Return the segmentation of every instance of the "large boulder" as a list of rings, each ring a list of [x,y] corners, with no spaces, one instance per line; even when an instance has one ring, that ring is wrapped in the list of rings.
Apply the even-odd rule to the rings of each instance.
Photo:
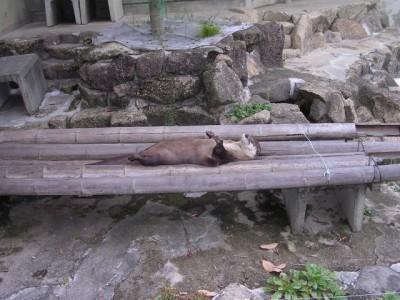
[[[345,104],[345,99],[340,91],[329,86],[317,84],[309,83],[304,85],[299,88],[299,95],[310,105],[308,117],[312,120],[316,122],[327,122],[342,123],[346,121]]]
[[[270,122],[270,123],[275,124],[284,124],[309,123],[309,122],[302,112],[301,112],[299,107],[298,106],[294,104],[280,103],[271,103]]]
[[[271,23],[259,24],[254,24],[262,31],[262,38],[258,50],[259,51],[261,60],[266,68],[278,67],[282,67],[283,62],[282,58],[282,54],[284,47],[284,36],[283,27],[280,23],[272,22]]]
[[[313,49],[312,42],[313,38],[313,34],[314,34],[312,26],[313,26],[312,21],[307,15],[302,15],[299,20],[296,24],[294,29],[293,30],[291,35],[292,41],[292,47],[296,49],[299,49],[304,53],[311,51]]]
[[[135,69],[135,59],[129,56],[122,56],[115,60],[102,60],[95,63],[94,64],[88,63],[82,66],[79,73],[82,80],[90,86],[91,88],[96,89],[103,91],[112,91],[114,86],[134,79]]]
[[[236,102],[242,103],[244,102],[243,87],[241,82],[238,76],[232,69],[228,67],[224,61],[220,61],[211,68],[203,73],[203,77],[205,96],[206,103],[209,108],[217,107]]]
[[[141,112],[137,111],[118,111],[112,113],[110,121],[110,125],[114,127],[127,127],[142,126],[146,126],[148,125],[148,121],[146,116]]]
[[[361,24],[353,20],[341,19],[337,19],[332,25],[330,29],[331,31],[335,32],[339,32],[341,35],[342,39],[346,39],[355,40],[362,39],[367,37],[367,34],[365,30]]]
[[[400,93],[395,93],[389,92],[389,90],[385,88],[379,88],[368,85],[365,85],[360,88],[359,99],[360,103],[368,108],[372,113],[375,119],[385,123],[391,123],[400,122]]]
[[[164,51],[153,51],[155,52],[150,52],[143,54],[139,57],[137,58],[136,63],[136,71],[139,78],[142,79],[159,76],[161,74],[163,65],[164,57]]]
[[[250,53],[246,53],[247,59],[246,58],[247,65],[247,69],[248,77],[251,78],[262,74],[265,73],[266,69],[262,63],[258,52],[254,51]]]
[[[262,97],[262,98],[271,102],[281,102],[286,101],[290,99],[291,84],[288,78],[280,78],[280,79],[264,81],[255,84],[249,87],[250,91],[252,95],[258,95]]]
[[[87,109],[76,113],[72,116],[70,120],[70,124],[71,128],[90,128],[105,127],[109,127],[111,118],[111,112],[107,111],[103,109]]]
[[[248,28],[234,32],[232,35],[234,39],[235,40],[239,40],[245,42],[247,49],[248,49],[257,44],[261,41],[262,32],[261,31],[258,27],[254,26],[253,26],[248,27]]]
[[[368,9],[367,4],[363,3],[361,4],[347,5],[339,8],[337,13],[338,17],[338,18],[343,19],[354,20],[360,22],[367,15],[368,11]]]
[[[184,75],[179,75],[175,76],[169,76],[161,77],[154,79],[147,79],[140,82],[139,86],[139,90],[136,95],[150,101],[155,103],[166,104],[172,104],[178,102],[191,98],[195,96],[199,93],[201,88],[201,84],[200,80],[198,76]]]
[[[232,70],[237,74],[243,85],[244,86],[248,85],[247,84],[248,79],[247,62],[247,57],[246,46],[245,42],[241,41],[235,41],[233,44],[232,50],[228,53],[231,58],[233,63],[232,64]]]
[[[212,63],[217,55],[223,53],[222,49],[215,47],[205,47],[186,51],[179,51],[170,53],[167,58],[166,67],[166,72],[174,74],[186,74],[199,75],[203,73],[206,69],[208,65]]]
[[[292,15],[285,13],[287,12],[271,11],[265,11],[263,16],[263,20],[266,21],[278,22],[282,22],[283,21],[288,22],[292,19]]]
[[[177,110],[176,119],[177,124],[180,125],[217,125],[218,123],[218,119],[205,110],[203,107],[199,106],[183,106],[183,107]]]
[[[78,54],[79,56],[79,60],[83,62],[95,62],[100,60],[104,60],[116,58],[126,55],[136,55],[140,53],[136,50],[133,50],[123,45],[116,42],[109,42],[111,43],[106,43],[95,46],[86,46],[77,49]]]

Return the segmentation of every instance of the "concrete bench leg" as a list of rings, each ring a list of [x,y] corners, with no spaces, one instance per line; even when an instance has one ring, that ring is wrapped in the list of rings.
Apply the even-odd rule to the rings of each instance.
[[[338,188],[334,190],[339,203],[343,210],[345,214],[352,231],[355,232],[360,232],[362,229],[362,224],[365,202],[366,184],[359,184],[361,185],[356,185],[346,188]]]
[[[10,87],[8,82],[3,82],[5,83],[0,83],[0,108],[2,107],[9,97],[10,95]]]
[[[2,99],[9,95],[9,82],[12,81],[16,82],[19,86],[26,109],[29,114],[35,113],[44,97],[47,89],[47,84],[44,76],[40,59],[36,54],[28,54],[23,55],[4,57],[0,58],[0,83],[3,83],[1,90],[5,90],[5,94],[2,97]],[[5,82],[8,85],[4,85]]]
[[[303,229],[305,217],[307,202],[308,195],[310,192],[310,190],[306,188],[293,188],[289,189],[282,189],[282,191],[291,229],[292,234],[296,235],[301,233]]]
[[[108,4],[110,12],[110,17],[112,22],[115,22],[119,20],[123,17],[123,9],[122,0],[108,0]]]
[[[59,6],[60,6],[60,1],[58,0],[45,0],[45,6],[46,18],[47,26],[51,27],[55,25],[61,21],[61,18],[62,12]],[[80,0],[70,0],[72,1],[75,20],[76,24],[87,24],[89,22],[83,23],[82,23],[81,14],[81,9]],[[86,2],[83,4],[82,5],[86,4]],[[86,0],[81,0],[84,1]],[[87,11],[86,9],[85,12]]]

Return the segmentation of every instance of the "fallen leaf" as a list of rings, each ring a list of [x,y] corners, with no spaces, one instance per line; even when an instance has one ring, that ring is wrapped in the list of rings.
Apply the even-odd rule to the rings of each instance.
[[[61,248],[60,247],[59,252],[61,255],[64,255],[63,249]]]
[[[265,244],[260,246],[261,249],[266,250],[271,250],[275,249],[278,245],[278,243],[273,243],[271,244]]]
[[[197,293],[203,295],[207,297],[213,297],[217,295],[217,293],[215,292],[210,291],[206,290],[197,290]]]
[[[282,270],[286,267],[286,263],[283,263],[276,266],[276,267]]]
[[[266,260],[263,260],[262,263],[263,266],[266,271],[272,273],[270,272],[275,272],[279,273],[283,271],[281,270],[284,268],[278,268],[280,267],[276,266],[270,262]]]

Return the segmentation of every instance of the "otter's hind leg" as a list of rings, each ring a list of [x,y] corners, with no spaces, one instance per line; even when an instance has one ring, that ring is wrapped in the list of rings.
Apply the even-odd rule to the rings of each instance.
[[[162,164],[160,158],[161,157],[157,154],[151,155],[145,155],[137,154],[128,158],[130,162],[131,161],[139,161],[139,163],[145,166],[156,166]]]
[[[216,143],[215,147],[213,149],[213,156],[217,158],[220,162],[220,164],[224,164],[229,162],[233,160],[229,157],[229,154],[223,144],[223,140],[222,140],[217,136],[215,136],[214,139]]]

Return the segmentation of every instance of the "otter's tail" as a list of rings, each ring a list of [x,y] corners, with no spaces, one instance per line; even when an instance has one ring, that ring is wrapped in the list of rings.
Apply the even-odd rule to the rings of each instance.
[[[133,154],[126,154],[128,155],[123,155],[107,159],[93,163],[87,165],[121,165],[128,164],[128,163],[133,160],[130,158],[135,157],[131,155]]]

